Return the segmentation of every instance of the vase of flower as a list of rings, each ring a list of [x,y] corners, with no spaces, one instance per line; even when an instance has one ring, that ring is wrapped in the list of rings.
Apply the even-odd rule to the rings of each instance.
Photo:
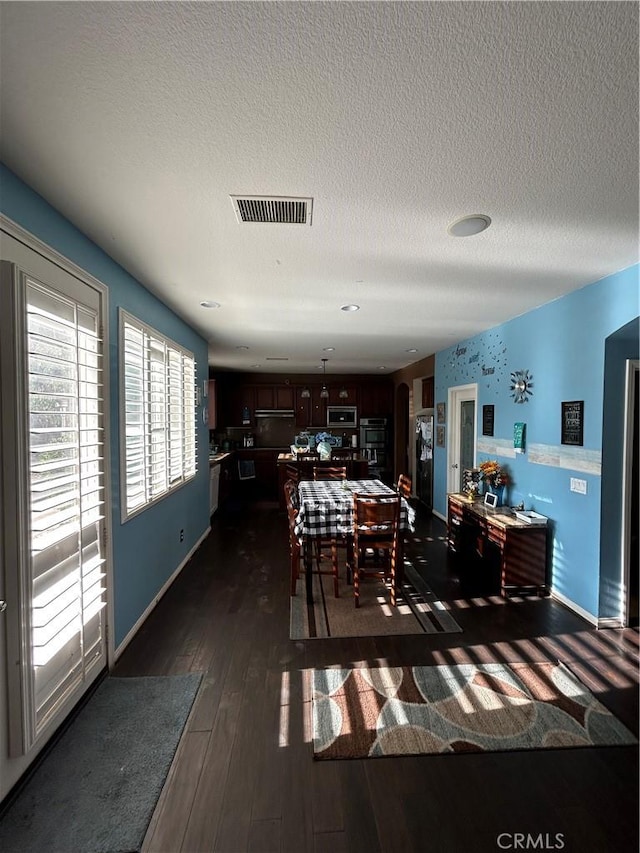
[[[503,505],[505,486],[503,485],[490,485],[488,490],[491,493],[496,495],[496,506],[501,506]]]
[[[332,447],[329,440],[330,438],[330,433],[323,432],[316,434],[316,448],[320,461],[331,461]]]
[[[484,492],[492,493],[496,495],[496,506],[502,506],[504,501],[505,488],[510,482],[510,477],[506,470],[500,466],[497,460],[488,460],[480,464],[481,480],[484,487]]]

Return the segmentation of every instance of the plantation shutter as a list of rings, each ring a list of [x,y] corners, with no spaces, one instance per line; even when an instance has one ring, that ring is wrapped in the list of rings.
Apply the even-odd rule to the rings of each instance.
[[[121,315],[121,350],[123,366],[122,397],[122,416],[124,441],[123,464],[123,519],[136,512],[196,474],[195,361],[194,356],[122,310]]]
[[[70,690],[83,678],[92,661],[102,655],[103,631],[102,612],[106,604],[106,577],[103,547],[104,498],[102,400],[102,344],[97,313],[27,277],[26,284],[28,401],[28,469],[30,514],[31,656],[36,735]]]

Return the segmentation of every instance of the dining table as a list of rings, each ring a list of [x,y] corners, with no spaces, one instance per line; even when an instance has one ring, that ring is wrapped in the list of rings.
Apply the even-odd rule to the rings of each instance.
[[[396,495],[396,490],[377,479],[363,479],[353,480],[303,480],[298,483],[298,513],[295,525],[295,534],[301,542],[305,573],[306,597],[309,604],[313,604],[312,579],[313,543],[318,537],[327,538],[346,538],[348,544],[353,536],[353,494]],[[401,586],[403,561],[403,532],[414,530],[415,520],[415,510],[406,498],[401,497],[400,504],[398,547],[396,558],[397,571],[395,577],[395,587],[392,598],[395,602],[395,594]]]

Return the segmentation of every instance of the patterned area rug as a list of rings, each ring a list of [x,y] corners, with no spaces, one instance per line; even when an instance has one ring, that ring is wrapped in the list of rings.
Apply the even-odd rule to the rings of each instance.
[[[304,576],[298,580],[297,595],[290,598],[290,638],[296,640],[335,637],[379,636],[388,635],[462,632],[461,628],[450,613],[408,561],[405,561],[405,580],[402,591],[402,597],[395,609],[389,605],[389,590],[382,580],[372,578],[362,579],[360,587],[360,608],[354,607],[353,588],[341,579],[339,599],[334,597],[333,580],[330,576],[313,574],[314,607],[310,609],[306,603]]]
[[[358,758],[397,755],[479,752],[632,744],[638,741],[563,664],[547,662],[532,664],[475,664],[426,667],[331,669],[312,671],[314,759]]]

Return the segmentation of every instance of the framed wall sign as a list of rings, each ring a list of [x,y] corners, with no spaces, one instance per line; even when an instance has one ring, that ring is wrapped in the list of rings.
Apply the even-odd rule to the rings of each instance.
[[[561,403],[561,443],[565,445],[583,446],[583,431],[584,401],[568,401]]]
[[[445,417],[445,402],[440,402],[436,404],[436,424],[443,424],[446,422]]]
[[[445,426],[436,426],[436,447],[445,447]]]
[[[494,436],[494,405],[483,405],[482,410],[482,434],[486,436]]]
[[[525,449],[526,433],[526,424],[523,422],[516,422],[514,425],[514,448],[517,453],[523,453]]]

